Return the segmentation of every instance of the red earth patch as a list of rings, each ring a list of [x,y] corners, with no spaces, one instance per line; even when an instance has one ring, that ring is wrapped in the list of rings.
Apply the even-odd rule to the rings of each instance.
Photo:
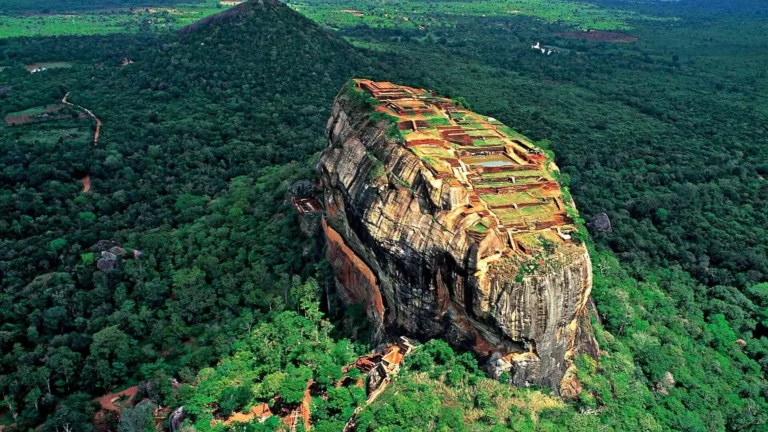
[[[121,411],[115,403],[117,402],[120,407],[125,407],[138,392],[138,386],[134,386],[120,392],[107,394],[97,399],[97,400],[100,405],[103,410]]]

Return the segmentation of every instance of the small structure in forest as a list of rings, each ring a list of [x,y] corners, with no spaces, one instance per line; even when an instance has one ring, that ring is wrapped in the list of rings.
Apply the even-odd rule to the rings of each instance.
[[[318,199],[312,197],[308,198],[292,198],[292,204],[296,209],[299,215],[312,214],[320,213],[322,210],[322,206]]]
[[[399,372],[405,356],[411,353],[419,344],[403,336],[396,343],[389,346],[380,361],[368,371],[368,385],[367,387],[369,403],[373,401],[386,387]]]

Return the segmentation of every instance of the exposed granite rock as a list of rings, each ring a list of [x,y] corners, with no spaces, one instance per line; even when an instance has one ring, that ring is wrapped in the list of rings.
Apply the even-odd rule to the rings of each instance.
[[[101,258],[97,262],[97,266],[102,272],[109,273],[118,268],[119,268],[119,262],[117,256],[111,252],[103,251],[101,254]]]
[[[606,213],[602,212],[593,217],[587,225],[592,231],[599,232],[608,232],[612,231],[612,227],[611,222],[609,217]]]
[[[655,388],[658,393],[664,395],[668,395],[670,390],[675,387],[675,380],[673,375],[670,371],[666,371],[664,377],[660,381],[656,383]]]
[[[328,126],[328,146],[319,160],[318,168],[324,187],[324,229],[328,245],[327,256],[335,273],[340,296],[349,303],[364,302],[378,342],[397,335],[406,335],[421,339],[444,338],[455,346],[471,349],[489,360],[484,368],[494,377],[508,371],[516,385],[540,384],[560,391],[562,381],[577,355],[586,354],[596,358],[598,349],[586,316],[592,283],[591,263],[585,246],[568,241],[546,256],[510,252],[507,238],[490,229],[481,239],[467,229],[478,222],[478,216],[461,210],[470,206],[466,191],[450,182],[438,180],[417,156],[387,133],[391,121],[372,115],[370,107],[348,97],[343,92],[336,99]],[[569,392],[576,386],[569,382]]]
[[[109,252],[117,256],[119,256],[121,257],[125,255],[126,251],[124,248],[117,246],[116,246],[109,249]]]
[[[169,419],[169,427],[171,432],[179,431],[181,428],[185,418],[185,414],[184,407],[182,406],[172,412]]]
[[[315,192],[315,186],[308,180],[299,180],[291,185],[290,190],[291,196],[294,198],[308,198],[313,196]]]
[[[118,266],[119,262],[118,258],[129,259],[138,259],[143,253],[142,251],[123,247],[121,243],[113,240],[100,240],[89,248],[95,254],[99,254],[101,257],[97,263],[100,269],[109,272]]]

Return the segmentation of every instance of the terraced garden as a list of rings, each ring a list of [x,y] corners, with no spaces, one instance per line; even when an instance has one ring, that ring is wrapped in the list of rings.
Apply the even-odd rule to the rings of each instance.
[[[426,90],[367,80],[354,80],[356,92],[365,92],[367,100],[375,99],[374,109],[381,115],[395,119],[404,146],[419,157],[437,181],[451,181],[451,187],[460,187],[466,191],[465,213],[478,215],[468,228],[474,238],[481,240],[492,231],[503,237],[508,236],[509,251],[531,253],[547,242],[558,244],[571,242],[569,233],[576,230],[568,216],[561,191],[550,170],[551,159],[525,137],[506,127],[496,120],[461,108],[448,99],[440,98]]]

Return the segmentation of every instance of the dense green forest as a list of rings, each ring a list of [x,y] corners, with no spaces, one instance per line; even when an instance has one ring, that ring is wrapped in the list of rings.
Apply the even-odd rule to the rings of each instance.
[[[179,35],[153,34],[0,40],[0,116],[58,104],[68,91],[69,100],[92,111],[103,122],[99,144],[91,146],[94,121],[73,108],[64,118],[35,117],[35,122],[0,126],[0,422],[24,430],[92,430],[95,397],[142,382],[140,396],[171,409],[186,406],[188,426],[200,430],[231,428],[209,421],[272,399],[276,393],[295,403],[307,379],[330,382],[355,355],[369,350],[360,311],[338,307],[314,231],[318,220],[300,218],[287,201],[297,180],[314,179],[313,155],[325,146],[324,129],[333,96],[350,76],[364,76],[427,87],[449,96],[463,95],[476,110],[490,115],[553,148],[582,215],[588,220],[603,211],[611,218],[612,231],[592,232],[597,334],[604,352],[598,365],[582,360],[579,377],[586,388],[579,400],[564,402],[540,389],[516,389],[484,377],[473,357],[433,340],[409,360],[403,378],[359,416],[359,430],[613,430],[756,431],[768,428],[768,204],[768,120],[768,88],[765,7],[747,2],[664,5],[602,0],[597,5],[677,18],[673,21],[630,20],[637,43],[615,44],[557,36],[573,29],[565,23],[537,21],[528,16],[452,16],[431,27],[348,25],[331,34],[289,9],[271,3],[235,8],[220,18]],[[313,429],[335,431],[364,400],[356,389],[343,387],[313,399]],[[139,406],[122,417],[104,420],[112,430],[142,430],[150,423],[151,412]],[[21,66],[50,61],[69,61],[73,66],[31,74]],[[279,424],[251,422],[248,430],[278,430]],[[555,48],[551,56],[530,48],[536,42]],[[85,175],[90,175],[90,192],[82,193]]]
[[[98,146],[74,146],[73,133],[87,137],[93,123],[86,119],[2,127],[2,270],[2,368],[0,388],[10,418],[24,429],[48,418],[47,430],[62,427],[52,415],[67,395],[95,394],[151,377],[156,372],[141,366],[170,364],[170,373],[199,369],[228,352],[244,326],[262,318],[267,311],[285,309],[291,274],[304,278],[317,272],[317,241],[298,235],[296,213],[285,200],[294,181],[313,177],[311,155],[324,144],[324,129],[332,98],[348,77],[360,72],[369,64],[346,43],[336,40],[285,7],[251,16],[236,34],[207,28],[179,39],[73,38],[62,40],[23,40],[3,45],[4,58],[22,62],[47,55],[80,62],[71,69],[53,69],[33,75],[16,66],[4,72],[3,116],[31,106],[55,103],[71,90],[70,100],[93,111],[104,123]],[[127,251],[117,268],[107,274],[95,267],[101,253],[113,246],[98,246],[100,240],[118,240]],[[90,172],[92,191],[83,194],[80,179]],[[114,49],[83,50],[84,43],[93,48],[103,44]],[[137,62],[120,68],[126,56]],[[41,157],[31,157],[28,147],[33,146]],[[274,47],[293,53],[287,57]]]

